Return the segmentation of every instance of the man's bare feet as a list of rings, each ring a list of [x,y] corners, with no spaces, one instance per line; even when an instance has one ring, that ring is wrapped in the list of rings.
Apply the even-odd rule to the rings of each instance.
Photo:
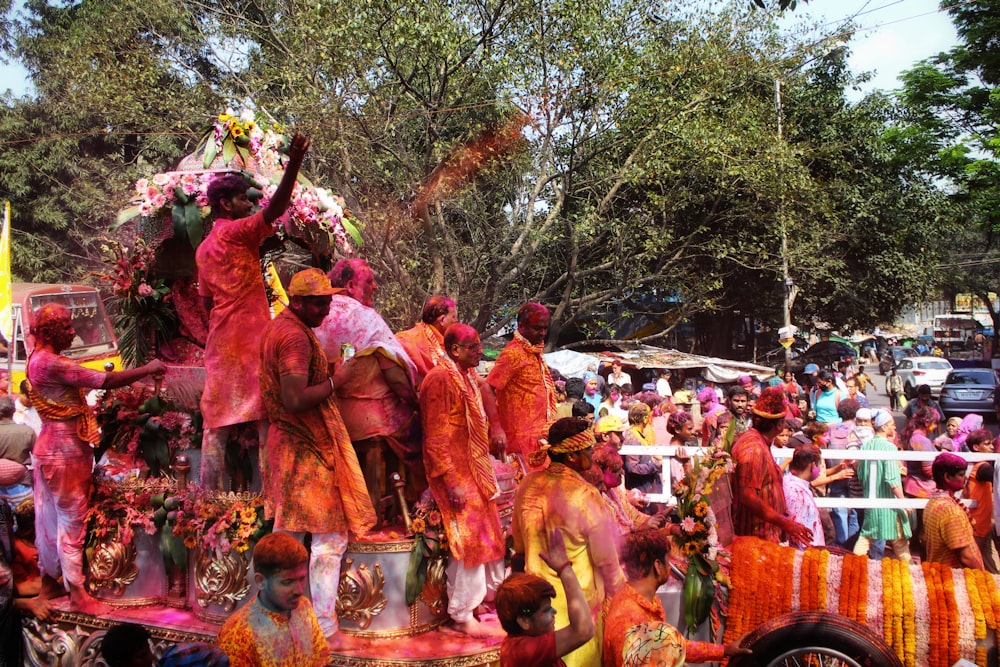
[[[102,616],[111,612],[113,608],[105,603],[101,602],[94,598],[81,587],[79,588],[75,587],[71,590],[70,597],[70,610],[94,616]]]
[[[501,628],[489,625],[474,618],[464,622],[455,622],[453,627],[457,631],[468,635],[472,637],[484,638],[497,637],[501,637],[505,635],[504,631]]]

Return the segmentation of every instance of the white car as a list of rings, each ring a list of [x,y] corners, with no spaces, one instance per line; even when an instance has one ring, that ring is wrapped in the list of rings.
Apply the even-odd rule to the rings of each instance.
[[[949,373],[953,368],[950,362],[944,358],[929,356],[904,357],[897,362],[897,372],[902,381],[904,394],[909,400],[915,396],[918,387],[925,384],[929,386],[933,395],[938,395]]]

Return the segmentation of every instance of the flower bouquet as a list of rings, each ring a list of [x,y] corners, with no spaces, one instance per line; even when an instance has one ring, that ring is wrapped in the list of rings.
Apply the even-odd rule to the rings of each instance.
[[[709,617],[716,592],[716,576],[719,571],[718,557],[719,545],[716,529],[716,520],[711,508],[709,497],[716,483],[727,473],[733,472],[732,458],[722,450],[713,450],[702,456],[693,456],[691,468],[674,488],[678,501],[678,514],[681,519],[679,543],[681,552],[689,561],[683,589],[687,629],[690,634]]]
[[[137,181],[134,196],[129,206],[119,213],[113,229],[137,217],[156,218],[169,212],[174,237],[187,238],[196,249],[205,235],[205,220],[211,213],[207,196],[208,185],[217,174],[241,173],[251,185],[250,197],[256,197],[259,206],[264,207],[274,193],[283,171],[282,158],[287,152],[290,142],[277,125],[268,127],[267,121],[246,110],[239,114],[229,109],[220,114],[206,132],[199,145],[201,151],[200,170],[165,172]],[[351,253],[352,245],[362,245],[361,235],[344,207],[344,200],[316,187],[300,173],[287,213],[275,223],[279,237],[294,237],[309,248],[315,256],[331,256],[336,245]]]
[[[156,521],[167,522],[172,526],[171,532],[189,549],[197,547],[208,553],[218,550],[224,553],[234,550],[242,554],[249,550],[252,544],[271,531],[273,521],[265,518],[264,500],[260,495],[247,493],[228,493],[205,490],[199,487],[188,487],[184,492],[172,497],[164,498],[155,516]]]
[[[427,580],[428,568],[432,561],[446,557],[448,553],[447,541],[442,516],[429,491],[425,491],[415,506],[410,528],[414,537],[414,543],[407,572],[405,588],[407,605],[413,605],[420,596]]]
[[[151,477],[168,476],[170,462],[177,451],[197,446],[201,440],[201,415],[178,410],[167,394],[162,394],[153,389],[139,385],[133,385],[105,392],[97,406],[97,418],[102,430],[100,447],[102,451],[110,451],[125,455],[133,461],[138,456],[145,462]]]

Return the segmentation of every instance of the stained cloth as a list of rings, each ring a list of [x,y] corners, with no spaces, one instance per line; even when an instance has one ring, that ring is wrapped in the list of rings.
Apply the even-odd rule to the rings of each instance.
[[[73,586],[84,586],[83,549],[86,536],[86,516],[91,490],[94,458],[92,445],[79,434],[91,436],[88,415],[93,418],[84,399],[84,390],[100,388],[106,379],[105,373],[82,367],[65,357],[37,348],[27,363],[27,375],[32,387],[32,397],[43,421],[42,431],[35,444],[32,455],[34,488],[36,542],[41,572],[55,579],[62,575],[66,583]],[[69,418],[54,419],[63,415],[75,415]]]
[[[974,431],[983,427],[983,416],[969,413],[963,417],[957,429],[956,434],[953,439],[953,446],[952,451],[969,451],[966,441],[969,435]]]
[[[201,400],[201,408],[205,428],[215,428],[263,419],[266,414],[259,383],[259,344],[261,333],[271,317],[263,281],[258,250],[262,241],[274,232],[274,228],[265,222],[262,210],[250,216],[236,220],[217,218],[209,234],[198,247],[196,254],[199,296],[212,298],[205,352],[206,381]]]
[[[904,485],[904,490],[908,496],[920,498],[929,498],[936,490],[936,485],[932,477],[932,461],[908,461],[906,465],[908,471]],[[904,448],[913,451],[936,452],[937,448],[922,430],[915,430]]]
[[[661,493],[663,488],[662,477],[662,464],[659,457],[651,455],[628,455],[623,457],[624,483],[627,489],[638,489],[644,493],[651,494]],[[650,446],[654,443],[647,437],[642,426],[633,425],[623,434],[623,446]]]
[[[868,539],[889,541],[902,538],[908,539],[911,535],[909,521],[905,510],[884,508],[871,508],[865,510],[860,535]],[[881,460],[874,463],[874,473],[872,473],[872,462],[864,461],[858,463],[857,477],[863,490],[866,494],[869,488],[871,475],[874,474],[876,480],[875,497],[881,499],[891,499],[895,498],[892,488],[902,486],[899,462],[892,460]],[[860,451],[898,452],[895,445],[883,436],[877,435],[860,447]]]
[[[786,505],[786,515],[801,524],[812,530],[813,538],[811,544],[801,546],[825,546],[825,541],[822,524],[818,508],[816,504],[811,485],[808,481],[787,472],[783,478],[783,489]]]
[[[649,600],[642,596],[630,585],[626,584],[605,604],[603,612],[604,620],[604,631],[602,655],[602,667],[622,667],[624,663],[623,653],[629,628],[646,623],[666,623],[666,613],[659,597]],[[683,639],[686,659],[689,663],[718,662],[724,657],[724,645]]]
[[[336,609],[342,563],[348,544],[348,534],[344,532],[330,532],[328,533],[312,533],[309,551],[309,581],[312,605],[322,632],[327,637],[334,635],[339,629],[339,620]],[[288,533],[301,542],[305,540],[305,533],[300,531]]]
[[[463,373],[451,359],[445,359],[427,375],[422,386],[420,401],[424,432],[424,462],[431,493],[442,514],[451,555],[470,567],[494,561],[504,556],[505,544],[495,501],[498,489],[489,453],[488,428],[479,388],[475,378],[467,372]],[[464,507],[456,509],[450,501],[450,490],[462,490],[466,500]]]
[[[771,507],[780,515],[785,515],[786,509],[782,481],[782,472],[774,459],[767,442],[755,428],[751,428],[737,439],[733,446],[732,456],[735,466],[733,481],[733,527],[736,535],[754,536],[777,543],[782,541],[782,531],[780,527],[767,521],[744,504],[741,497],[743,489],[751,489],[760,500]]]
[[[555,387],[551,374],[541,355],[544,346],[532,346],[519,332],[515,332],[514,339],[504,347],[489,375],[487,381],[496,393],[499,418],[507,439],[507,453],[527,457],[539,448],[539,440],[545,437],[548,426],[555,418],[557,407]]]
[[[275,505],[275,530],[304,531],[321,533],[350,531],[362,536],[375,525],[375,515],[357,459],[335,401],[331,397],[312,409],[297,413],[288,412],[281,401],[280,377],[287,375],[305,375],[309,386],[326,381],[328,377],[327,358],[314,334],[290,309],[286,309],[265,327],[260,348],[261,385],[270,425],[266,446],[266,463],[262,482],[265,494]]]
[[[928,562],[938,563],[954,568],[965,567],[960,560],[957,551],[965,547],[972,546],[971,552],[978,562],[977,569],[984,569],[981,555],[975,542],[971,524],[964,510],[954,498],[947,495],[938,495],[929,500],[924,511],[924,532]]]
[[[551,529],[557,526],[561,528],[568,556],[592,612],[597,617],[606,596],[614,592],[624,581],[617,553],[616,524],[608,513],[599,491],[576,472],[562,463],[552,462],[547,469],[530,473],[520,482],[516,493],[511,527],[515,552],[525,554],[525,571],[543,577],[552,584],[557,593],[551,604],[556,611],[556,630],[567,626],[569,622],[565,593],[556,573],[541,560],[540,554],[548,552],[548,536]],[[563,657],[567,667],[591,667],[600,661],[601,634],[599,622],[594,638],[583,646]]]
[[[443,340],[443,335],[434,327],[423,322],[418,322],[413,328],[395,334],[397,339],[409,358],[415,366],[416,372],[414,386],[419,388],[426,375],[446,357]]]
[[[326,642],[308,598],[302,597],[289,618],[265,609],[258,599],[236,611],[224,624],[220,630],[217,641],[219,647],[228,655],[231,667],[322,667],[326,665],[329,657]]]
[[[963,491],[963,497],[972,499],[976,501],[976,507],[968,509],[968,515],[973,527],[975,537],[986,537],[992,534],[993,506],[993,495],[992,468],[990,462],[982,461],[973,466]],[[986,478],[986,471],[990,473]]]
[[[627,629],[623,653],[623,667],[680,667],[685,664],[686,657],[684,639],[676,628],[666,623],[647,623]]]
[[[381,316],[373,309],[346,295],[340,294],[332,296],[330,312],[315,332],[329,360],[334,361],[340,358],[343,344],[354,345],[355,357],[350,363],[338,365],[335,383],[338,401],[351,440],[357,441],[372,437],[393,435],[413,417],[413,410],[396,395],[385,381],[381,371],[380,358],[402,368],[413,383],[416,376],[416,367]]]
[[[538,636],[529,636],[525,635],[513,636],[508,636],[504,639],[500,649],[499,659],[500,667],[566,667],[562,659],[556,655],[555,631]]]

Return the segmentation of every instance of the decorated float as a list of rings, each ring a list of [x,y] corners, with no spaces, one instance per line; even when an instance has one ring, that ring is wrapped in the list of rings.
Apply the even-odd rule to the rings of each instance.
[[[272,529],[268,509],[254,481],[253,428],[240,433],[227,445],[225,492],[204,490],[188,479],[199,469],[202,430],[198,404],[204,381],[203,352],[208,320],[196,292],[194,251],[211,229],[206,189],[216,175],[238,173],[247,178],[258,204],[265,206],[280,179],[287,140],[276,126],[248,113],[225,112],[216,119],[197,150],[172,170],[136,182],[134,199],[119,216],[106,248],[109,270],[103,275],[125,362],[139,364],[156,355],[168,365],[164,382],[109,391],[98,399],[97,412],[102,431],[86,548],[87,589],[115,610],[101,619],[69,611],[64,600],[57,600],[51,621],[26,620],[26,660],[33,665],[99,665],[101,641],[108,627],[127,620],[149,627],[157,657],[174,642],[213,641],[224,620],[256,595],[250,574],[250,555],[257,540]],[[333,664],[381,665],[410,664],[473,666],[496,662],[499,640],[473,639],[442,627],[447,617],[445,578],[448,551],[439,513],[427,497],[391,525],[350,543],[343,564],[336,605],[343,633],[351,638],[333,658]],[[275,223],[276,233],[261,249],[261,275],[275,311],[283,307],[279,262],[289,250],[298,253],[297,262],[323,267],[361,245],[360,234],[343,201],[300,175],[287,213]],[[508,527],[514,491],[515,468],[497,463],[501,513]],[[401,481],[394,492],[404,508]]]
[[[169,364],[165,384],[112,390],[100,399],[101,459],[89,519],[87,549],[87,588],[115,610],[101,618],[70,612],[60,600],[50,621],[25,620],[26,658],[31,665],[101,665],[100,646],[107,628],[125,620],[149,627],[157,657],[174,642],[213,641],[222,621],[255,596],[248,558],[256,541],[270,530],[265,500],[253,490],[252,432],[242,433],[229,445],[226,476],[230,491],[207,491],[188,481],[192,470],[198,470],[201,429],[198,402],[204,371],[200,363],[207,319],[194,289],[194,250],[207,232],[205,189],[215,173],[244,173],[266,201],[280,175],[282,135],[250,115],[225,113],[215,121],[200,150],[173,170],[136,183],[136,199],[119,217],[119,238],[108,242],[109,270],[106,275],[125,357],[135,363],[157,354]],[[751,539],[736,539],[727,549],[720,546],[720,525],[713,510],[732,464],[722,453],[697,460],[676,489],[680,530],[673,557],[678,579],[660,591],[672,623],[698,638],[729,641],[745,635],[755,655],[730,665],[803,665],[945,667],[963,658],[983,667],[996,665],[995,640],[1000,608],[996,578],[985,573],[880,561],[824,550],[800,551]],[[343,564],[337,607],[343,633],[352,638],[331,659],[335,665],[485,665],[497,662],[498,641],[473,639],[447,630],[445,574],[448,551],[439,511],[426,499],[404,512],[398,524],[350,543]],[[342,201],[303,179],[296,188],[289,214],[279,221],[275,242],[262,250],[262,279],[281,294],[272,261],[288,243],[303,248],[318,266],[361,243]],[[517,470],[500,464],[496,470],[503,494],[498,504],[506,526],[509,522]]]

